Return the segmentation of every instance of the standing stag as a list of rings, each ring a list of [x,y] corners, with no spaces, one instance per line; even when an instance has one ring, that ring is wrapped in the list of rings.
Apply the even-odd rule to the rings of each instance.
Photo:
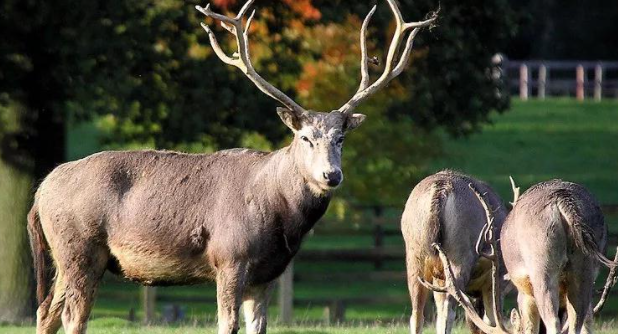
[[[500,234],[502,254],[494,236],[496,232],[492,210],[475,186],[469,186],[485,208],[488,222],[485,234],[480,236],[489,246],[491,252],[481,254],[492,261],[493,298],[497,301],[495,326],[486,325],[475,311],[469,299],[456,283],[451,264],[451,255],[439,245],[434,245],[439,253],[447,275],[446,285],[439,286],[423,283],[436,291],[448,292],[462,305],[467,315],[483,332],[493,334],[522,333],[538,333],[541,319],[548,334],[567,333],[573,334],[591,333],[593,315],[601,309],[611,288],[616,282],[616,267],[618,263],[618,252],[615,260],[611,261],[605,257],[607,230],[602,213],[596,200],[583,186],[559,180],[539,183],[527,190],[518,200],[516,195],[514,207],[505,220]],[[513,310],[511,317],[513,327],[510,331],[504,327],[499,296],[501,291],[499,275],[500,261],[502,257],[511,280],[518,291],[518,311]],[[601,263],[611,269],[600,301],[593,309],[592,304],[594,284]],[[560,308],[567,308],[568,321],[562,329],[558,313]]]
[[[294,139],[289,146],[270,153],[243,149],[232,149],[209,154],[190,154],[156,151],[104,152],[61,165],[49,174],[41,184],[28,217],[28,226],[34,255],[39,305],[37,313],[37,333],[56,333],[62,323],[67,334],[84,333],[97,286],[106,269],[132,280],[148,285],[187,284],[215,280],[217,285],[218,329],[219,334],[237,333],[239,329],[239,307],[243,304],[248,333],[265,333],[269,294],[274,281],[284,270],[299,248],[302,239],[327,209],[332,191],[342,182],[341,153],[344,135],[361,124],[365,115],[351,113],[357,106],[403,71],[409,59],[414,38],[422,27],[430,26],[437,16],[421,22],[405,23],[394,0],[387,0],[398,24],[386,58],[384,73],[370,85],[365,35],[374,7],[365,19],[361,31],[362,54],[361,67],[362,80],[358,91],[344,106],[329,113],[314,112],[303,108],[256,73],[250,59],[248,33],[254,11],[243,26],[243,19],[253,1],[249,0],[234,19],[214,13],[209,6],[196,8],[203,14],[220,22],[236,39],[238,50],[230,57],[223,52],[210,28],[203,24],[215,53],[224,63],[238,67],[259,89],[285,106],[277,110],[281,119],[294,133]],[[47,254],[51,254],[56,269],[51,291],[46,295]],[[407,33],[405,45],[400,44]]]
[[[421,181],[413,190],[406,204],[401,223],[402,232],[405,240],[408,284],[412,305],[412,313],[410,324],[412,334],[421,333],[424,319],[423,310],[429,291],[420,283],[419,278],[437,284],[443,284],[444,279],[443,266],[432,244],[440,243],[447,253],[452,255],[451,260],[455,284],[482,299],[482,303],[489,319],[493,319],[493,304],[490,274],[491,263],[477,254],[477,239],[485,224],[485,211],[468,187],[471,183],[488,194],[488,200],[495,209],[498,228],[506,216],[506,211],[498,195],[486,184],[468,176],[446,170],[430,176]],[[450,334],[455,315],[455,301],[444,292],[433,292],[437,311],[436,330],[438,334]]]

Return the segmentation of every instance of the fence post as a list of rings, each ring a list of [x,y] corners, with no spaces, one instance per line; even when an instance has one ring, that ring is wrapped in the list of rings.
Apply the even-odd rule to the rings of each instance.
[[[603,68],[601,64],[597,64],[595,67],[595,74],[594,95],[594,100],[597,101],[601,101],[602,97],[602,90],[603,72]]]
[[[344,302],[340,300],[335,300],[324,308],[324,324],[327,326],[337,325],[343,323],[345,320],[345,316],[346,306]]]
[[[542,64],[539,68],[538,79],[538,98],[544,101],[546,93],[547,71],[547,67],[546,66]]]
[[[528,84],[529,78],[528,67],[525,63],[520,66],[520,99],[524,101],[528,100],[529,90],[529,82]]]
[[[156,287],[146,286],[142,286],[142,296],[144,315],[144,324],[152,324],[155,320],[155,311],[156,291]]]
[[[585,97],[585,91],[584,87],[585,79],[585,73],[584,68],[581,64],[576,67],[576,99],[579,101],[583,101]]]
[[[280,318],[280,322],[285,325],[289,325],[292,324],[293,318],[293,287],[294,265],[293,261],[291,261],[286,269],[279,279],[279,298]]]
[[[384,238],[383,215],[383,211],[381,206],[375,206],[374,209],[374,247],[377,251],[382,248],[384,243]],[[383,264],[381,258],[377,258],[374,263],[374,268],[378,270],[382,268]]]

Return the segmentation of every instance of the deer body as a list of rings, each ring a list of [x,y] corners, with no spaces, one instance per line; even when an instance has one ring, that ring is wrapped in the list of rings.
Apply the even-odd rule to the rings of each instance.
[[[420,22],[405,22],[394,0],[387,0],[398,25],[386,58],[384,72],[375,82],[370,83],[367,49],[365,42],[367,27],[376,7],[367,15],[361,29],[361,84],[352,98],[339,109],[327,113],[306,110],[255,72],[250,57],[248,35],[255,10],[247,19],[243,19],[254,0],[249,0],[234,18],[215,13],[208,7],[195,7],[207,17],[217,20],[236,40],[238,51],[229,57],[221,48],[214,33],[206,24],[202,23],[215,54],[225,63],[239,68],[260,90],[286,107],[277,109],[280,119],[295,133],[291,145],[272,153],[240,149],[227,150],[208,155],[194,155],[159,151],[105,152],[63,165],[51,172],[39,187],[27,220],[37,277],[37,295],[40,304],[37,313],[37,333],[56,333],[62,323],[67,334],[84,334],[97,287],[106,268],[132,280],[152,285],[197,283],[212,279],[217,283],[218,334],[236,334],[239,329],[239,310],[242,303],[248,333],[266,334],[267,307],[273,280],[281,274],[298,250],[303,237],[324,213],[329,203],[331,192],[342,182],[341,153],[345,134],[363,123],[365,116],[351,111],[402,72],[410,57],[414,38],[421,28],[432,25],[437,15]],[[47,269],[45,258],[49,251],[56,268],[52,290],[45,296]]]
[[[29,227],[34,251],[40,300],[45,288],[45,251],[48,246],[57,268],[53,290],[39,307],[37,329],[38,333],[54,333],[59,329],[61,316],[67,333],[83,333],[97,285],[106,269],[147,285],[168,285],[198,283],[214,279],[217,283],[219,333],[235,333],[238,329],[238,309],[244,300],[248,331],[252,333],[264,333],[266,326],[266,307],[273,280],[281,274],[298,250],[302,239],[327,209],[332,191],[342,180],[340,165],[343,133],[361,122],[353,116],[337,112],[327,113],[308,112],[295,126],[295,138],[291,145],[271,153],[242,149],[234,149],[208,154],[188,154],[159,151],[102,152],[83,159],[61,165],[48,175],[39,187],[29,218]]]
[[[279,275],[299,248],[302,237],[323,214],[328,205],[330,196],[328,192],[316,195],[295,171],[294,161],[287,148],[277,152],[267,153],[245,150],[228,150],[209,155],[195,155],[156,151],[104,152],[58,167],[42,184],[36,198],[44,233],[54,249],[71,240],[77,240],[83,235],[102,244],[102,253],[108,253],[108,267],[128,278],[148,284],[172,284],[197,283],[213,279],[217,264],[233,260],[249,262],[246,281],[251,285],[267,283]],[[53,219],[68,216],[72,219]]]
[[[606,245],[607,229],[598,203],[590,193],[580,185],[559,180],[553,180],[535,185],[528,190],[519,198],[504,224],[501,234],[501,241],[504,261],[512,282],[518,289],[518,306],[521,319],[521,331],[525,333],[537,333],[541,318],[549,334],[559,333],[561,329],[558,312],[563,306],[567,309],[569,324],[569,333],[591,332],[593,286],[598,273],[600,263],[612,264],[604,255]]]
[[[402,219],[401,226],[406,246],[406,253],[408,284],[412,303],[412,315],[410,323],[412,333],[421,333],[423,323],[423,309],[429,291],[419,282],[419,278],[440,285],[444,283],[443,265],[431,244],[438,243],[442,245],[451,262],[456,285],[482,298],[487,312],[491,320],[492,303],[491,278],[488,274],[491,266],[487,260],[480,259],[476,251],[477,240],[486,222],[485,211],[468,187],[471,183],[483,192],[496,210],[496,224],[499,229],[507,213],[499,198],[488,185],[465,175],[450,171],[443,171],[426,178],[415,186],[406,204]],[[441,334],[450,333],[455,315],[455,301],[444,292],[433,292],[437,310],[437,333]]]

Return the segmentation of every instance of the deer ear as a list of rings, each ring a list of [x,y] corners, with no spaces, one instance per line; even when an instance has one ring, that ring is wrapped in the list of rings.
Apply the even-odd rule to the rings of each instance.
[[[285,125],[287,126],[294,131],[300,130],[302,126],[300,118],[292,111],[287,108],[279,107],[277,107],[277,113]]]
[[[346,120],[344,124],[343,130],[347,132],[356,128],[361,125],[366,118],[366,115],[357,113],[353,113],[355,114],[348,114]]]

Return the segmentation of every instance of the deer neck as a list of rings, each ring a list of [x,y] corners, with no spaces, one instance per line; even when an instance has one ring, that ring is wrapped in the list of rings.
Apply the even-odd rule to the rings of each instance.
[[[274,183],[277,187],[279,193],[283,194],[287,198],[298,200],[297,204],[307,203],[320,202],[326,199],[329,200],[331,196],[331,191],[325,191],[313,183],[310,174],[306,172],[302,166],[303,161],[299,161],[298,156],[295,152],[295,146],[294,143],[273,153],[274,158],[271,162],[275,168],[276,180]]]
[[[272,178],[268,183],[269,189],[268,193],[271,201],[280,203],[279,207],[282,207],[285,212],[282,216],[287,216],[287,219],[283,219],[289,226],[285,228],[302,234],[309,230],[324,213],[330,201],[331,196],[331,192],[316,192],[303,174],[300,164],[303,162],[296,161],[292,145],[279,150],[272,153],[268,168],[271,172]]]

